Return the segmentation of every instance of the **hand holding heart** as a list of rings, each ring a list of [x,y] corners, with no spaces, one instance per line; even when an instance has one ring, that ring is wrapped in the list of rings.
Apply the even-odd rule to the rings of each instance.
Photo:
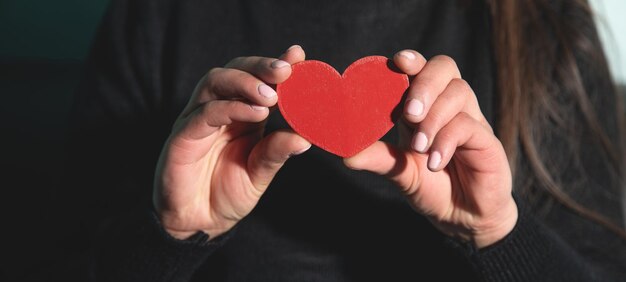
[[[343,160],[349,168],[368,170],[388,177],[403,190],[415,210],[427,217],[437,229],[450,236],[472,242],[479,248],[490,245],[506,236],[515,226],[517,219],[517,207],[511,195],[512,177],[504,149],[481,112],[476,97],[468,84],[463,80],[454,61],[447,56],[437,56],[427,61],[417,52],[405,49],[394,56],[394,63],[407,75],[415,75],[409,88],[404,106],[403,121],[400,125],[401,149],[378,141],[355,156]]]
[[[305,56],[303,49],[294,46],[279,58],[245,57],[233,59],[223,68],[211,69],[198,83],[188,103],[176,121],[163,149],[157,166],[153,202],[165,230],[175,237],[181,239],[187,238],[198,231],[203,231],[213,238],[230,229],[253,209],[278,170],[290,156],[305,152],[312,144],[291,131],[277,131],[263,138],[264,123],[269,113],[269,108],[277,103],[277,93],[268,85],[284,82],[291,73],[291,65],[304,60]]]
[[[289,157],[303,152],[311,146],[308,141],[292,131],[279,131],[262,138],[264,122],[269,113],[269,108],[277,103],[277,94],[266,84],[278,84],[287,80],[292,70],[290,65],[304,60],[304,50],[295,45],[278,59],[257,57],[235,58],[223,68],[213,69],[200,80],[189,102],[177,120],[160,156],[157,168],[154,193],[154,204],[165,230],[177,238],[186,238],[198,231],[203,231],[213,238],[227,231],[252,210],[279,169]],[[472,90],[460,77],[458,69],[452,60],[446,57],[436,57],[427,62],[418,52],[407,50],[396,54],[393,61],[400,70],[414,77],[409,89],[402,128],[402,146],[398,148],[379,141],[344,161],[349,168],[368,170],[389,177],[404,191],[415,209],[430,219],[434,226],[448,235],[474,242],[479,247],[487,246],[504,237],[516,225],[517,209],[511,195],[511,174],[503,148],[482,115]]]

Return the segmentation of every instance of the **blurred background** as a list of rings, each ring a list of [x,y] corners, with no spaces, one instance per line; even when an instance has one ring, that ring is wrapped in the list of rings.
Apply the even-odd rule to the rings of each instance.
[[[93,37],[109,0],[60,0],[54,1],[32,0],[0,0],[0,104],[0,168],[2,179],[0,199],[0,281],[12,281],[22,274],[33,271],[59,251],[54,245],[61,233],[57,229],[63,219],[55,215],[54,188],[60,180],[63,168],[65,133],[73,92],[79,81],[83,62],[88,52]],[[620,86],[626,83],[626,41],[626,0],[592,0],[592,5],[598,14],[597,19],[613,73]]]

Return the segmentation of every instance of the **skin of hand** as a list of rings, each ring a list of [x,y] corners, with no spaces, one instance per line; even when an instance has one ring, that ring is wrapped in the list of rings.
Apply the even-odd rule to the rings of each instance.
[[[253,209],[277,172],[290,157],[304,152],[311,147],[310,143],[292,131],[282,130],[263,137],[264,125],[272,107],[278,102],[276,92],[268,85],[284,82],[291,75],[291,64],[305,60],[305,54],[300,46],[293,45],[279,59],[260,57],[242,57],[233,59],[225,67],[212,69],[199,81],[187,105],[175,122],[172,131],[163,148],[156,168],[153,202],[164,229],[175,238],[185,239],[199,231],[209,234],[210,238],[214,238],[226,232]]]
[[[395,65],[408,75],[413,76],[404,106],[403,120],[400,124],[400,148],[379,141],[352,157],[343,160],[349,168],[374,172],[389,178],[403,191],[414,209],[426,217],[439,230],[445,234],[473,244],[478,248],[489,246],[505,237],[515,226],[518,216],[518,210],[512,195],[512,176],[505,151],[481,111],[475,94],[467,82],[463,80],[454,60],[446,56],[436,56],[427,61],[421,54],[413,50],[402,50],[393,57]]]

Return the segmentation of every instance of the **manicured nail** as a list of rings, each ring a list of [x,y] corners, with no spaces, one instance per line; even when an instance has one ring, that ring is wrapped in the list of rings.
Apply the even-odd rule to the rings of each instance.
[[[277,94],[271,87],[265,84],[259,84],[258,89],[259,94],[264,97],[267,98],[272,98],[276,96]]]
[[[423,112],[424,108],[424,104],[420,101],[416,99],[410,99],[407,106],[407,113],[414,116],[420,116]]]
[[[309,145],[309,146],[301,150],[294,152],[290,154],[292,156],[299,155],[307,151],[311,148],[311,145]]]
[[[261,106],[255,105],[251,105],[251,108],[256,111],[264,111],[268,109],[269,108]]]
[[[271,63],[271,67],[275,69],[289,66],[291,65],[287,62],[282,60],[277,60]]]
[[[436,170],[439,166],[441,163],[441,154],[438,152],[436,151],[431,153],[429,158],[428,165],[429,169],[432,170]]]
[[[424,153],[426,149],[427,143],[428,145],[428,140],[425,134],[421,132],[420,132],[415,136],[413,144],[413,148],[417,151],[421,153]]]
[[[399,52],[399,55],[406,58],[406,59],[410,60],[414,60],[416,58],[415,54],[411,53],[413,52],[406,51],[403,51]]]

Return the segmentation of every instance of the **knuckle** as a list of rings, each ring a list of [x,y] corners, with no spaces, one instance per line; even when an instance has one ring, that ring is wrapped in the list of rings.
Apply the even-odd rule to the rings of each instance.
[[[477,122],[469,113],[463,112],[459,112],[455,118],[457,122],[463,125],[470,125]]]
[[[494,134],[494,130],[485,118],[482,118],[480,122],[480,123],[490,134]]]
[[[423,74],[423,75],[418,76],[416,82],[417,87],[415,88],[421,89],[420,93],[430,93],[429,89],[435,88],[437,84],[437,80],[434,76],[430,75]],[[417,91],[413,91],[412,95],[416,95]]]
[[[441,112],[439,112],[431,111],[425,119],[420,125],[420,129],[428,132],[435,131],[436,131],[442,127],[443,127],[443,123],[445,122],[445,118]]]
[[[230,67],[232,66],[241,64],[242,62],[246,60],[246,57],[240,56],[234,58],[225,65],[225,67]]]
[[[455,77],[461,77],[461,75],[457,64],[455,60],[449,56],[445,55],[437,55],[439,56],[435,56],[432,60],[434,60],[443,65],[447,70],[451,70],[454,74]]]
[[[208,125],[213,126],[220,124],[220,122],[219,115],[224,113],[220,113],[219,105],[221,104],[216,101],[210,101],[205,104],[202,109],[202,113],[201,113],[204,118],[204,119]]]
[[[254,100],[256,96],[255,93],[259,83],[259,80],[249,73],[244,71],[233,70],[231,75],[229,76],[227,84],[229,84],[233,95],[233,99],[241,99],[241,96],[245,97],[245,98]]]
[[[206,78],[208,81],[215,80],[215,78],[225,69],[221,68],[217,67],[218,68],[213,68],[208,71],[206,75]]]
[[[454,59],[451,57],[447,55],[438,55],[434,57],[430,60],[435,60],[452,67],[457,67],[457,65]]]
[[[209,116],[214,112],[216,112],[219,108],[219,104],[218,100],[212,100],[214,101],[210,101],[204,104],[201,111],[203,116]]]
[[[209,89],[215,89],[216,86],[218,81],[220,80],[219,77],[224,73],[225,69],[223,68],[212,68],[207,72],[206,77],[206,84]]]
[[[468,82],[464,79],[460,78],[453,78],[451,82],[457,89],[466,93],[468,92],[472,92],[473,94],[473,91],[471,87]]]
[[[475,100],[477,103],[477,99],[473,90],[469,83],[465,80],[461,78],[454,78],[451,82],[451,86],[458,94],[463,96],[464,97],[469,101]]]
[[[441,149],[442,147],[446,147],[446,144],[457,138],[454,138],[456,134],[456,133],[451,130],[447,129],[449,128],[444,128],[443,130],[438,133],[436,137],[437,141],[437,144],[433,144],[433,147],[438,147]]]
[[[241,71],[237,71],[233,76],[233,84],[241,84],[240,89],[246,89],[249,87],[256,87],[256,84],[258,84],[258,79],[254,78],[251,74]]]

